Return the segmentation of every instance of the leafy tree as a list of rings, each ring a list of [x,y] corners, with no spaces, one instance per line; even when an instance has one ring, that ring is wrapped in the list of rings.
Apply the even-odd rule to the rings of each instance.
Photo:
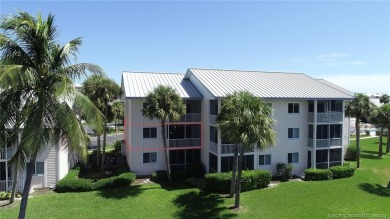
[[[383,156],[383,150],[382,146],[383,140],[383,134],[385,126],[388,126],[386,125],[390,124],[390,104],[385,104],[380,107],[376,107],[371,115],[371,120],[373,123],[381,126],[380,131],[379,141],[379,145],[378,156]]]
[[[82,90],[95,104],[105,115],[104,124],[105,128],[106,127],[103,131],[103,147],[101,165],[101,169],[104,169],[105,165],[105,154],[106,142],[107,128],[107,124],[109,120],[109,115],[111,111],[111,107],[109,103],[115,100],[120,94],[120,88],[118,84],[114,81],[106,76],[100,75],[92,75],[84,81]],[[100,133],[97,134],[98,141],[97,156],[99,161],[100,155]],[[98,164],[99,166],[99,162],[97,160]]]
[[[114,102],[112,106],[112,110],[114,114],[115,120],[115,131],[117,131],[117,124],[119,124],[119,120],[122,120],[123,122],[124,114],[124,103],[120,101],[115,101],[117,102]]]
[[[355,117],[356,119],[355,127],[356,133],[356,142],[357,164],[357,168],[361,167],[360,166],[360,122],[362,118],[367,117],[369,116],[370,112],[371,105],[369,99],[369,97],[365,95],[360,93],[356,93],[353,100],[347,102],[346,104],[345,111],[345,115],[348,117]]]
[[[380,98],[380,103],[385,104],[390,103],[390,96],[386,94],[383,94]]]
[[[161,122],[161,135],[163,139],[163,145],[164,149],[165,161],[167,172],[169,182],[172,183],[170,166],[169,153],[166,138],[167,135],[166,130],[166,125],[168,121],[178,121],[182,115],[186,113],[186,107],[181,98],[175,91],[174,89],[168,86],[158,85],[152,92],[147,95],[145,99],[144,104],[142,111],[142,115],[147,117],[150,119],[159,119]]]
[[[223,139],[234,143],[235,150],[234,164],[237,163],[237,167],[233,165],[232,182],[235,182],[235,186],[231,186],[235,188],[235,208],[239,208],[240,202],[241,179],[242,173],[242,163],[245,150],[256,147],[262,150],[270,147],[276,143],[276,134],[272,127],[276,122],[272,118],[272,109],[259,98],[246,91],[239,91],[227,96],[223,101],[221,112],[218,114],[217,119],[218,126],[221,130],[221,134]],[[235,169],[237,169],[237,173],[235,174]],[[237,151],[239,151],[239,157]]]
[[[88,139],[80,122],[66,101],[71,102],[80,108],[80,112],[96,129],[101,130],[102,115],[90,100],[75,89],[73,80],[85,75],[89,72],[101,74],[102,70],[99,66],[86,63],[72,64],[72,60],[76,57],[82,42],[80,38],[72,40],[63,46],[59,45],[56,39],[59,33],[54,23],[54,16],[49,14],[45,20],[39,13],[36,18],[25,12],[19,12],[13,15],[1,18],[0,29],[4,31],[0,35],[0,91],[0,107],[3,111],[0,115],[0,135],[5,136],[9,134],[15,136],[20,133],[20,140],[15,155],[10,159],[11,166],[19,165],[20,169],[27,169],[24,188],[20,205],[19,218],[25,218],[28,198],[35,162],[38,155],[50,145],[55,145],[65,140],[69,149],[86,156],[86,146]],[[17,129],[23,127],[22,131]]]

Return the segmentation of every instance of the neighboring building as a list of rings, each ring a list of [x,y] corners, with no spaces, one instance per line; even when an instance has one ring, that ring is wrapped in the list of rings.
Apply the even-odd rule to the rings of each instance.
[[[185,75],[181,74],[123,72],[122,79],[122,87],[125,104],[125,146],[122,150],[126,157],[130,169],[138,175],[150,175],[153,171],[165,169],[164,153],[162,143],[160,122],[143,117],[141,111],[145,96],[160,84],[172,86],[187,104],[187,112],[179,122],[168,124],[168,140],[170,159],[172,170],[186,170],[187,166],[192,163],[201,162],[205,165],[207,172],[223,172],[232,170],[233,145],[221,138],[221,133],[216,124],[216,116],[221,108],[221,103],[226,95],[235,91],[246,90],[259,97],[272,106],[273,110],[273,116],[276,121],[274,128],[277,134],[277,142],[275,147],[262,151],[255,149],[245,153],[243,169],[266,169],[276,174],[276,163],[281,162],[294,164],[294,174],[302,174],[307,167],[326,168],[330,166],[342,164],[345,150],[349,140],[349,128],[348,119],[344,117],[344,109],[345,101],[353,98],[352,93],[327,81],[314,79],[300,73],[289,73],[200,69],[189,68]]]

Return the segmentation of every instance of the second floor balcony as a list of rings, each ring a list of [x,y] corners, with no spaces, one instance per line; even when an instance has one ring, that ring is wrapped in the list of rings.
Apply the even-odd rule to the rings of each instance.
[[[199,138],[186,138],[184,139],[170,139],[168,140],[170,149],[171,148],[178,148],[195,147],[201,147],[201,139]]]
[[[342,146],[342,139],[340,138],[331,138],[327,139],[318,139],[315,141],[316,143],[316,148],[327,148],[335,146]],[[309,138],[308,141],[308,147],[314,147],[314,143],[314,139]]]
[[[317,113],[317,118],[316,122],[319,123],[329,123],[342,122],[343,120],[343,113],[341,112],[320,112],[322,113]],[[313,123],[314,123],[314,121],[315,113],[311,112],[309,112],[308,115],[308,122]]]

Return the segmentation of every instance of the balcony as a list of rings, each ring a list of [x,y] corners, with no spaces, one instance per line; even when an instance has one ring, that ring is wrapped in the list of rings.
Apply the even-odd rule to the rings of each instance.
[[[327,148],[333,146],[342,146],[342,139],[340,138],[333,138],[329,139],[317,139],[316,142],[316,147],[319,148]],[[314,147],[314,140],[309,138],[308,141],[308,147]]]
[[[317,123],[331,123],[342,122],[343,120],[343,116],[342,112],[327,112],[323,113],[317,113]],[[308,122],[313,123],[314,123],[314,114],[313,112],[309,112],[308,115]]]
[[[217,123],[216,124],[217,116],[218,115],[214,115],[210,114],[209,121],[210,124],[212,125],[216,125]]]
[[[188,138],[184,139],[169,139],[169,147],[172,148],[178,148],[195,147],[199,147],[201,146],[201,142],[200,138]]]
[[[12,190],[12,188],[13,180],[1,180],[0,183],[0,191],[8,191]],[[16,191],[23,191],[24,185],[24,180],[20,180],[18,181],[17,182],[16,187]]]
[[[233,154],[234,152],[233,147],[234,149],[234,144],[222,144],[221,147],[221,154]],[[245,153],[250,152],[254,152],[254,148],[250,149],[246,149],[245,152]]]
[[[0,149],[0,160],[8,160],[14,155],[16,151],[16,147],[14,146],[12,147],[11,147]]]
[[[209,150],[214,153],[217,154],[218,154],[218,144],[214,142],[210,141],[210,149]]]
[[[188,113],[183,115],[182,115],[179,121],[180,122],[200,122],[201,120],[201,113]]]

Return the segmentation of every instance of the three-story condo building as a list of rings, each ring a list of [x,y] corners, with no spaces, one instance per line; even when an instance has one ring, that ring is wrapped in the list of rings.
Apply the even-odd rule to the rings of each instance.
[[[143,117],[141,111],[144,99],[148,93],[160,84],[172,87],[183,99],[187,107],[187,113],[177,122],[171,122],[167,124],[167,137],[169,148],[169,157],[172,170],[186,170],[189,164],[201,162],[205,165],[207,172],[224,172],[232,170],[233,144],[221,138],[221,131],[217,128],[216,117],[227,94],[242,90],[246,90],[261,98],[271,106],[276,124],[273,128],[277,134],[277,142],[275,146],[262,152],[256,148],[245,152],[243,169],[266,169],[276,174],[276,164],[280,162],[293,164],[295,174],[302,174],[305,169],[310,167],[323,168],[342,164],[345,150],[349,142],[348,121],[344,115],[345,101],[353,99],[353,93],[324,80],[315,79],[300,73],[291,73],[202,69],[190,69],[184,74],[155,73],[139,72],[123,72],[122,79],[122,87],[125,106],[125,144],[123,150],[130,169],[139,175],[150,175],[153,171],[165,169],[164,150],[162,143],[161,124],[157,119],[153,120]]]

